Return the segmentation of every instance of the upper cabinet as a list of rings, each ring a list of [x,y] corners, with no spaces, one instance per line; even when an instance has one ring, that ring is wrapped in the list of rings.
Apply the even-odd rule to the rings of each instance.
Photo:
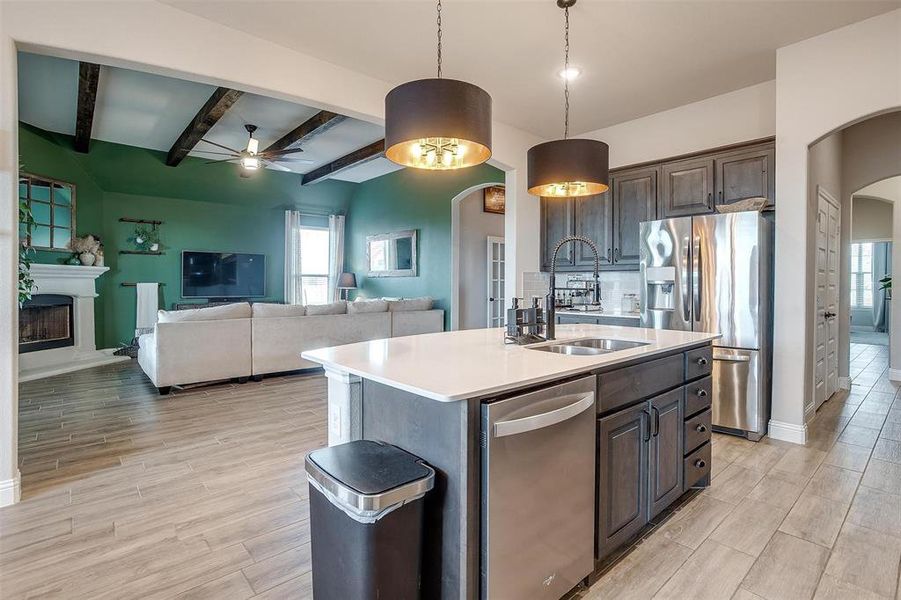
[[[773,205],[775,190],[775,149],[771,143],[766,145],[719,155],[715,160],[716,198],[716,205],[726,205],[750,198],[761,197],[767,198],[769,207]]]
[[[756,197],[767,197],[770,209],[775,204],[775,144],[769,140],[652,164],[611,171],[609,191],[603,194],[579,198],[541,198],[541,267],[543,271],[549,270],[553,247],[561,239],[572,234],[585,236],[598,244],[601,268],[616,270],[633,270],[638,268],[640,225],[642,221],[715,213],[717,207]],[[593,268],[594,256],[587,246],[568,244],[559,254],[556,268],[561,271],[588,271]]]
[[[665,163],[662,167],[662,193],[658,200],[658,213],[660,218],[678,217],[698,214],[711,213],[714,209],[713,195],[714,191],[714,158],[701,157],[669,163]]]
[[[653,167],[628,170],[611,175],[611,187],[613,195],[613,226],[612,231],[614,238],[613,258],[617,265],[639,265],[639,229],[641,221],[656,220],[658,169]]]

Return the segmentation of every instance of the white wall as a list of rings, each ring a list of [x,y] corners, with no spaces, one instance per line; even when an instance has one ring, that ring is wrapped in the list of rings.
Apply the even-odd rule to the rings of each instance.
[[[893,236],[892,227],[892,204],[884,200],[865,196],[854,196],[852,200],[851,242],[891,241]]]
[[[384,96],[392,85],[155,2],[55,2],[0,2],[0,216],[0,412],[0,506],[11,499],[2,491],[16,479],[17,362],[16,335],[16,306],[12,303],[16,262],[15,176],[17,171],[15,48],[136,69],[218,85],[232,86],[247,91],[330,110],[378,123],[383,122]],[[538,201],[525,192],[525,163],[527,149],[541,139],[496,121],[493,130],[493,163],[506,171],[507,199],[506,237],[511,244],[507,257],[507,296],[512,296],[521,284],[521,271],[538,269],[538,238],[531,235],[538,220]]]
[[[776,132],[775,105],[775,81],[769,81],[725,94],[583,134],[579,136],[604,141],[610,146],[610,167],[615,168],[705,150],[716,147],[773,136]]]
[[[460,304],[459,321],[459,329],[483,328],[488,326],[487,319],[488,276],[487,267],[487,236],[504,237],[505,219],[504,215],[483,212],[483,190],[477,190],[462,200],[460,206],[460,239],[458,248],[460,256],[459,300]]]
[[[776,108],[776,192],[778,211],[776,222],[775,317],[773,404],[770,434],[774,437],[802,442],[806,439],[806,424],[803,409],[811,370],[798,368],[806,363],[806,344],[812,309],[805,294],[798,293],[799,281],[807,288],[815,284],[807,261],[788,260],[784,257],[806,256],[808,249],[808,204],[805,200],[808,187],[808,146],[833,131],[867,116],[901,106],[901,10],[896,10],[777,50]]]

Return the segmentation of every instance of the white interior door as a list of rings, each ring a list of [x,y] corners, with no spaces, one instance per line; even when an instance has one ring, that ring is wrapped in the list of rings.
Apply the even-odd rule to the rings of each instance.
[[[818,191],[818,206],[816,228],[816,260],[815,337],[814,351],[815,357],[814,382],[814,410],[824,402],[838,389],[838,330],[839,274],[840,212],[837,202],[821,187]]]
[[[487,236],[487,288],[488,292],[487,305],[487,324],[489,328],[504,326],[504,294],[505,280],[504,276],[505,266],[505,243],[503,237]]]

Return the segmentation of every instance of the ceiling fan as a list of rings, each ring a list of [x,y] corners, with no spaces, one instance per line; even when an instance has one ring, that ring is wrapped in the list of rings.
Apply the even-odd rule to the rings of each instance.
[[[271,167],[283,171],[292,171],[281,163],[300,163],[313,164],[314,161],[305,159],[295,158],[287,155],[303,152],[302,148],[290,148],[272,151],[259,151],[259,140],[253,136],[258,126],[251,124],[245,124],[244,128],[249,134],[248,144],[244,150],[238,150],[204,138],[200,140],[229,152],[220,152],[200,150],[206,154],[224,155],[230,157],[225,159],[207,161],[206,165],[227,162],[233,162],[241,165],[240,176],[246,178],[253,172],[263,167]]]

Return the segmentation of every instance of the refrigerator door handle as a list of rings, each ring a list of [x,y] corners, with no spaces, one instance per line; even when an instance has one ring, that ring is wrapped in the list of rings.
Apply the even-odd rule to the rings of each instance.
[[[713,353],[713,361],[738,362],[750,362],[750,356],[746,355],[728,355]]]
[[[693,306],[694,320],[700,322],[701,318],[701,289],[703,284],[702,273],[703,263],[702,265],[700,246],[700,235],[694,233],[692,245],[692,274]]]
[[[690,281],[689,274],[689,237],[683,238],[681,262],[681,288],[682,286],[681,294],[682,302],[683,320],[687,323],[691,323],[691,308],[689,290]]]

